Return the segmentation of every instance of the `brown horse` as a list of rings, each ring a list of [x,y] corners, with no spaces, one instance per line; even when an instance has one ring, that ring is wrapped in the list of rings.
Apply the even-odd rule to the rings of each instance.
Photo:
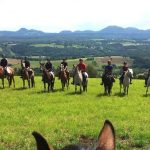
[[[45,64],[40,63],[40,67],[43,73],[42,76],[42,80],[44,84],[44,91],[46,91],[46,82],[48,85],[48,93],[51,89],[52,92],[54,90],[54,86],[55,78],[53,73],[49,71],[45,68]]]
[[[96,144],[92,146],[76,145],[72,144],[68,145],[61,149],[62,150],[115,150],[115,133],[114,128],[110,121],[106,120],[103,127],[100,132],[100,134],[99,134],[97,143],[94,143]],[[32,134],[34,137],[36,141],[37,146],[37,150],[54,150],[52,146],[49,146],[47,141],[46,140],[42,135],[37,132],[34,131]]]
[[[66,68],[65,70],[63,65],[61,65],[60,70],[61,68],[60,73],[60,78],[62,86],[62,89],[63,91],[66,85],[68,91],[69,85],[69,77],[70,79],[69,75],[70,77],[69,72],[66,71]]]
[[[14,88],[15,86],[14,73],[14,72],[13,68],[9,67],[6,67],[6,72],[7,70],[6,76],[8,81],[9,87],[12,85],[12,80],[13,82]],[[4,82],[5,74],[5,70],[1,65],[0,67],[0,79],[2,79],[2,85],[4,89]]]
[[[22,65],[22,72],[21,70],[22,74],[23,86],[24,89],[25,87],[25,80],[27,80],[29,89],[31,87],[35,87],[34,73],[34,70],[30,69],[31,68],[26,68],[24,63],[22,63],[21,67]]]

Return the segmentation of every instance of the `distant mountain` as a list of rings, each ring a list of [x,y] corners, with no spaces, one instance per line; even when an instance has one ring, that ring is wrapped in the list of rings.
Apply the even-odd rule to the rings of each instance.
[[[111,39],[109,38],[118,39],[122,38],[137,39],[145,39],[150,38],[150,29],[148,30],[142,30],[135,28],[131,27],[125,28],[117,26],[109,26],[99,31],[86,30],[84,31],[75,31],[73,32],[69,30],[62,31],[58,33],[46,33],[41,31],[35,30],[33,29],[29,30],[25,28],[21,28],[20,30],[16,31],[0,31],[0,37],[20,37],[24,38],[28,37],[32,38],[33,37],[50,37],[54,35],[57,36],[66,36],[67,34],[67,38],[69,36],[74,37],[75,35],[76,39],[79,35],[79,37],[90,38],[106,38]]]
[[[48,33],[45,33],[41,31],[35,30],[33,29],[29,30],[25,28],[22,28],[17,31],[0,31],[0,37],[33,37],[40,36],[44,36]]]

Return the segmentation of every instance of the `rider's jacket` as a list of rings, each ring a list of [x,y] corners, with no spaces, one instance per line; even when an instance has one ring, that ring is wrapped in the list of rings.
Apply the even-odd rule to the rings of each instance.
[[[68,65],[68,63],[66,62],[61,62],[61,65],[63,65],[65,69],[66,69],[66,68]]]
[[[27,60],[24,61],[25,65],[25,68],[30,68],[30,62]]]
[[[128,70],[128,66],[123,66],[122,68],[123,72]]]
[[[109,73],[112,74],[113,66],[112,65],[108,65],[106,66],[105,67],[105,74]]]
[[[82,63],[83,64],[80,63],[77,65],[79,69],[80,70],[83,72],[86,72],[86,64]]]
[[[2,67],[6,67],[8,64],[8,62],[6,58],[4,58],[2,59],[1,60],[0,64]]]
[[[45,68],[48,70],[52,70],[52,63],[51,62],[47,62],[45,65]]]

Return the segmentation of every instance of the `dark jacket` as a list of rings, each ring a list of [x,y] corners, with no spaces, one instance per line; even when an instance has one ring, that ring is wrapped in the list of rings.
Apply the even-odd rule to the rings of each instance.
[[[52,72],[52,63],[51,62],[47,62],[45,65],[45,67],[47,70],[51,70]]]
[[[25,63],[25,67],[28,68],[29,67],[30,69],[30,62],[27,60],[25,60],[24,63]]]
[[[64,67],[65,69],[68,65],[68,63],[67,62],[61,62],[61,63]]]
[[[0,64],[2,67],[6,67],[8,64],[8,62],[6,58],[4,58],[2,59],[1,60]]]

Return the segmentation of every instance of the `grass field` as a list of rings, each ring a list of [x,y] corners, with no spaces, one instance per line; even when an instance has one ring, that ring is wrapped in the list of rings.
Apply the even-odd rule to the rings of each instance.
[[[88,93],[78,94],[74,94],[74,88],[71,84],[69,90],[63,92],[59,89],[61,88],[60,81],[56,80],[55,89],[54,93],[43,93],[43,85],[41,81],[41,77],[35,77],[36,85],[35,89],[22,89],[22,82],[20,78],[16,76],[16,88],[8,88],[6,83],[5,89],[0,88],[0,150],[35,150],[35,141],[30,133],[35,130],[43,134],[54,147],[56,149],[58,149],[69,143],[78,143],[87,141],[92,142],[96,140],[105,119],[109,119],[113,123],[116,132],[117,150],[150,150],[150,94],[147,98],[145,95],[144,81],[140,80],[134,80],[129,90],[129,96],[124,96],[119,94],[119,88],[118,81],[114,84],[112,96],[103,96],[103,87],[99,85],[99,79],[89,79]]]

